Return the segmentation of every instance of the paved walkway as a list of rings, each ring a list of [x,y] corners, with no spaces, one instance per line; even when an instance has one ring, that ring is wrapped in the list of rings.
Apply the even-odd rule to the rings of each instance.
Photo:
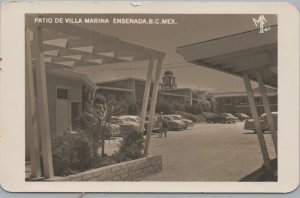
[[[163,171],[155,175],[147,177],[144,181],[237,181],[260,167],[263,163],[258,142],[257,136],[251,132],[243,130],[243,123],[227,124],[197,124],[194,128],[184,131],[174,131],[168,132],[168,138],[159,138],[156,135],[152,136],[150,144],[150,154],[161,154],[163,161]],[[271,135],[267,133],[264,135],[269,149],[270,157],[275,159],[275,153],[271,139]]]

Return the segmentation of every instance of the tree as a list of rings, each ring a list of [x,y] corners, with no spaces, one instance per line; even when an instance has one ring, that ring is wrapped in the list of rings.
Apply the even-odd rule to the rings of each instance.
[[[110,127],[110,120],[113,115],[117,115],[121,114],[124,110],[124,103],[122,102],[117,102],[115,99],[111,98],[106,98],[102,95],[98,93],[97,93],[93,100],[90,101],[86,106],[84,110],[83,116],[85,124],[85,125],[88,129],[87,131],[94,147],[98,148],[99,144],[99,140],[101,140],[101,157],[104,157],[105,153],[105,135],[109,132],[108,130]]]

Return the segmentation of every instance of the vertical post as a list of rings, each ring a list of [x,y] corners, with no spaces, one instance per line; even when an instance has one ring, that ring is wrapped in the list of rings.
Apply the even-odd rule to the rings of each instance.
[[[157,63],[155,77],[154,85],[152,93],[151,101],[151,105],[150,109],[148,126],[147,131],[145,145],[144,151],[144,155],[148,155],[148,149],[151,135],[153,126],[154,117],[156,106],[158,91],[159,85],[159,81],[162,65],[162,58],[161,58],[157,60]]]
[[[137,80],[133,79],[132,84],[132,90],[133,88],[132,95],[133,103],[136,104],[136,81]]]
[[[193,103],[193,93],[191,89],[190,92],[191,90],[190,95],[190,104],[192,107]]]
[[[147,113],[147,109],[149,97],[150,90],[152,78],[152,72],[154,64],[154,58],[151,58],[149,61],[147,73],[146,79],[146,83],[145,86],[143,99],[141,112],[140,129],[141,133],[143,133],[146,114]]]
[[[273,120],[271,111],[268,99],[266,88],[265,88],[262,76],[260,72],[256,72],[256,77],[259,85],[260,91],[262,98],[262,100],[266,114],[268,125],[270,129],[273,143],[275,149],[276,155],[277,153],[277,135],[274,123],[274,120]]]
[[[39,142],[38,127],[36,111],[36,105],[34,91],[34,84],[32,64],[31,44],[30,41],[30,31],[27,27],[26,32],[25,38],[26,52],[25,50],[26,55],[25,78],[25,89],[26,97],[25,95],[26,106],[25,110],[26,114],[25,121],[26,119],[26,128],[25,132],[27,137],[28,137],[28,141],[26,147],[29,146],[30,155],[31,173],[31,177],[36,178],[41,177],[40,153],[39,148]]]
[[[260,124],[258,115],[256,107],[252,89],[250,81],[248,74],[244,74],[243,78],[247,92],[249,102],[254,122],[255,127],[257,134],[261,150],[265,166],[268,171],[271,171],[271,165],[269,157],[268,152],[265,141]]]
[[[41,27],[33,27],[33,41],[34,45],[33,49],[33,53],[35,60],[35,72],[36,78],[37,98],[39,117],[39,122],[41,137],[42,152],[43,160],[44,173],[44,177],[49,178],[53,176],[53,164],[52,160],[51,139],[50,131],[49,116],[48,108],[47,87],[46,76],[44,58],[44,54],[42,50],[42,34]]]

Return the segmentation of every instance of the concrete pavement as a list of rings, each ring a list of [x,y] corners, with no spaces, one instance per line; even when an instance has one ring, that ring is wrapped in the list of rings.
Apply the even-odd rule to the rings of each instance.
[[[263,161],[258,142],[257,135],[243,129],[243,123],[227,124],[212,124],[203,123],[195,125],[193,128],[183,131],[168,131],[168,138],[158,138],[158,135],[152,135],[150,143],[150,154],[161,154],[163,162],[163,171],[155,175],[150,176],[144,181],[238,181],[245,176],[261,167]],[[275,151],[272,144],[271,135],[266,132],[265,137],[271,159],[275,158]]]

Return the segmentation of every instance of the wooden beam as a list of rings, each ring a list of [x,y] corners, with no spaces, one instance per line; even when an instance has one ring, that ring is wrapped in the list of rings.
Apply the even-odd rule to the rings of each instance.
[[[268,99],[267,93],[263,80],[262,76],[260,72],[255,72],[259,86],[262,99],[262,100],[264,107],[267,119],[268,125],[270,129],[273,143],[276,153],[277,155],[277,143],[278,145],[277,138],[277,133],[275,127],[274,122],[271,111],[270,106]]]
[[[252,89],[249,77],[246,73],[243,77],[244,81],[248,96],[249,103],[251,111],[253,118],[256,131],[263,158],[265,167],[269,171],[273,170],[272,169],[268,152],[264,137],[262,131],[261,126],[259,121],[259,117],[257,111],[254,98]]]
[[[27,27],[26,31],[26,35],[25,39],[26,45],[26,61],[25,72],[26,70],[25,77],[25,84],[26,90],[25,88],[26,96],[25,100],[26,102],[26,108],[25,110],[26,114],[25,118],[26,122],[26,128],[25,132],[28,139],[25,146],[29,147],[30,155],[31,173],[31,177],[36,178],[42,177],[41,176],[41,171],[40,156],[39,143],[38,126],[36,113],[36,106],[34,90],[34,84],[32,64],[32,59],[30,39],[30,31]]]
[[[75,36],[77,36],[83,38],[88,38],[91,43],[96,47],[98,46],[100,47],[103,45],[108,44],[113,47],[116,48],[125,49],[142,53],[147,55],[150,57],[161,57],[161,58],[165,56],[165,53],[152,49],[148,48],[121,40],[111,36],[103,34],[100,33],[89,29],[82,28],[82,27],[70,24],[57,24],[53,25],[45,23],[41,24],[38,24],[42,27],[50,29],[59,32],[61,32]]]
[[[36,73],[35,71],[36,80],[37,98],[39,117],[39,122],[41,137],[42,152],[44,171],[44,177],[49,178],[54,176],[53,171],[52,153],[51,146],[51,139],[49,119],[48,104],[47,91],[47,87],[45,67],[43,50],[41,49],[42,43],[42,34],[41,27],[34,27],[32,31],[33,31],[33,42],[34,44],[33,49],[33,53],[35,60],[35,67]]]
[[[114,91],[131,92],[134,92],[134,89],[119,88],[115,87],[101,86],[97,86],[98,89],[115,90]]]
[[[182,98],[186,97],[186,95],[171,93],[165,92],[163,92],[167,90],[162,90],[161,93],[161,95],[165,95],[179,97],[184,97]]]
[[[151,58],[149,61],[147,73],[146,80],[142,105],[141,114],[140,125],[140,129],[141,133],[143,133],[145,120],[146,115],[147,111],[148,104],[149,98],[150,89],[152,82],[152,74],[154,63],[154,58]],[[149,129],[149,126],[148,127]]]
[[[92,53],[83,51],[76,49],[65,48],[57,46],[55,46],[58,51],[58,54],[54,56],[58,56],[62,57],[72,55],[82,55],[82,60],[93,59],[102,59],[106,61],[107,62],[117,63],[120,62],[129,62],[124,60],[111,57],[98,54],[97,54],[93,52]],[[49,48],[49,45],[45,44],[43,44],[43,49],[44,47]]]
[[[151,100],[151,105],[149,115],[149,119],[147,131],[146,138],[145,142],[144,155],[148,155],[148,149],[150,141],[153,125],[154,121],[154,117],[156,106],[158,91],[159,85],[159,81],[162,65],[162,58],[161,58],[157,60],[157,65],[156,70],[154,83]]]

